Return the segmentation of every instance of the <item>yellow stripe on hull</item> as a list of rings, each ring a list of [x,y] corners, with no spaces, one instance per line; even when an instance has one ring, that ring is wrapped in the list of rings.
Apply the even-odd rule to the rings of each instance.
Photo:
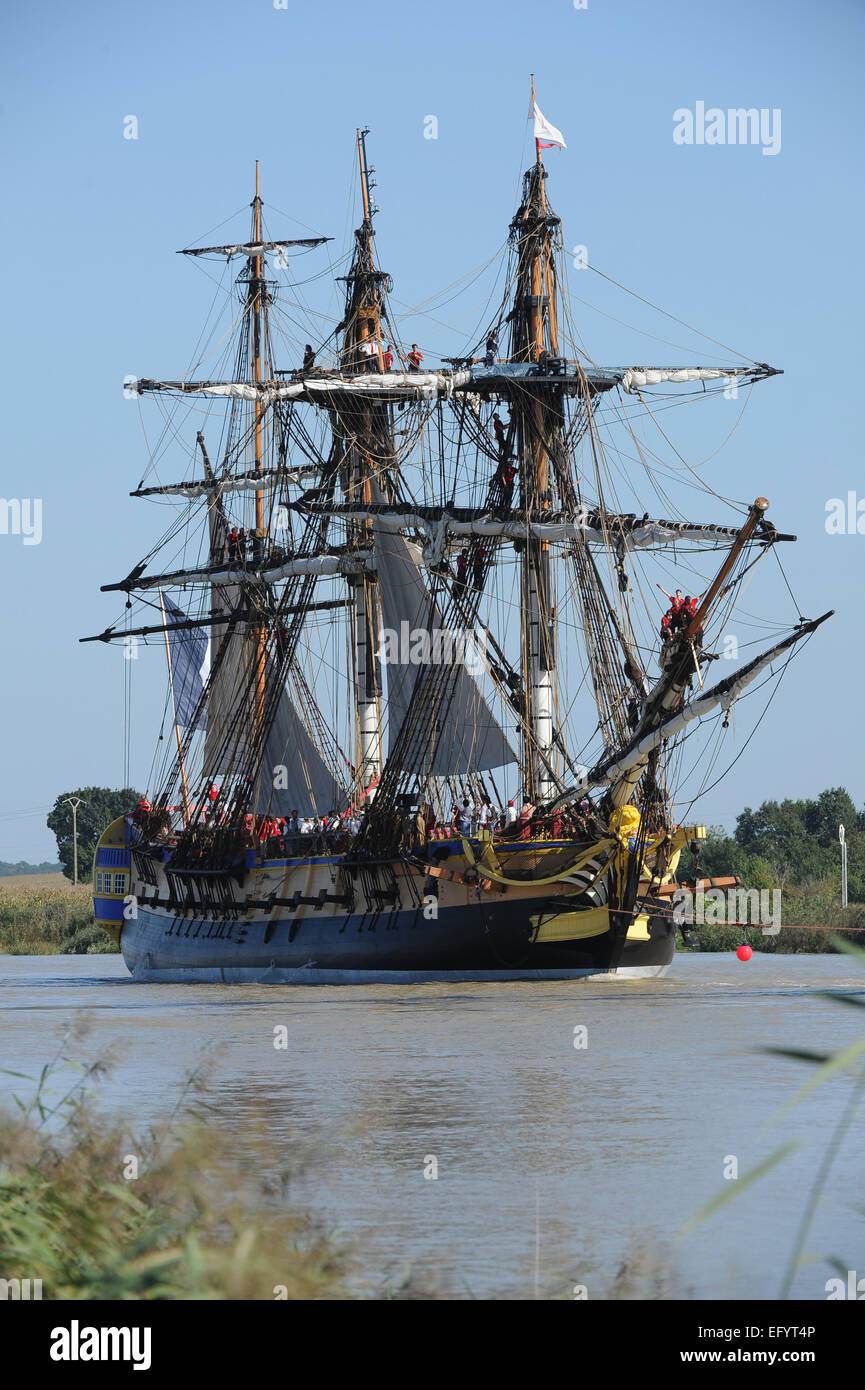
[[[584,939],[601,935],[609,930],[609,914],[607,908],[592,908],[581,911],[554,913],[544,913],[529,918],[536,931],[532,939],[533,943],[545,943]]]
[[[609,910],[605,907],[572,912],[541,914],[530,919],[536,930],[532,939],[533,943],[550,943],[584,939],[601,935],[610,929]],[[649,918],[648,914],[639,914],[628,928],[627,940],[645,942],[651,940],[648,928]]]

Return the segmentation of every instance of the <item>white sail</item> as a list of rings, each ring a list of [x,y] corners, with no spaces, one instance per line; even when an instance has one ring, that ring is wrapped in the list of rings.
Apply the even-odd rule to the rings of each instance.
[[[296,808],[303,814],[324,814],[345,800],[345,793],[330,772],[286,690],[280,691],[276,714],[266,739],[259,771],[257,809],[287,816]],[[214,778],[232,774],[250,761],[249,737],[256,717],[256,644],[245,623],[240,623],[233,629],[219,636],[220,644],[229,643],[231,647],[215,672],[209,686],[207,720],[203,766],[206,776]],[[268,685],[272,677],[268,662]]]
[[[384,632],[381,653],[386,668],[389,747],[393,747],[426,657],[430,661],[446,662],[449,653],[455,653],[452,697],[441,710],[446,726],[438,732],[432,766],[424,765],[428,775],[445,776],[500,767],[516,761],[516,756],[478,687],[470,668],[480,667],[480,647],[462,634],[447,633],[440,613],[426,587],[419,566],[420,552],[379,518],[374,523],[376,561]],[[422,634],[424,630],[431,634],[425,645]]]
[[[283,691],[280,698],[277,714],[267,738],[260,776],[260,804],[275,814],[288,817],[296,809],[302,814],[326,814],[345,805],[348,792],[336,780],[324,762],[287,692]]]

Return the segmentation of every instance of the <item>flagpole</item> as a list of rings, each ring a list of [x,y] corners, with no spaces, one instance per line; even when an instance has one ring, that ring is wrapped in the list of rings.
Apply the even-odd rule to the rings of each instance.
[[[532,112],[532,117],[534,122],[534,114],[536,102],[534,75],[531,73],[531,90]],[[538,165],[542,166],[542,160],[540,140],[535,137],[536,153],[536,160]]]
[[[172,667],[165,611],[162,591],[159,587],[158,592],[162,620],[171,699],[175,717],[174,726],[180,766],[184,829],[191,823],[190,804],[182,739],[179,724],[177,720],[177,709],[174,691]]]
[[[535,137],[536,153],[536,162],[539,170],[543,169],[540,138]],[[536,102],[534,76],[532,73],[531,80],[532,116],[534,121]],[[544,179],[541,177],[540,199],[542,210],[546,212],[546,203]]]

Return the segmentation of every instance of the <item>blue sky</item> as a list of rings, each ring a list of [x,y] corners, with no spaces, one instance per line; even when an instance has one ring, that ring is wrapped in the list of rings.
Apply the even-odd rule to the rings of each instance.
[[[352,164],[355,125],[367,123],[378,182],[378,253],[404,306],[419,303],[492,255],[504,239],[528,156],[528,74],[534,71],[543,112],[565,133],[569,149],[548,154],[550,196],[564,223],[566,244],[587,246],[590,263],[714,337],[786,371],[755,391],[738,431],[705,476],[727,497],[769,496],[777,525],[800,535],[783,560],[806,615],[839,610],[791,669],[746,756],[698,808],[702,819],[730,823],[741,806],[845,784],[860,806],[865,799],[860,710],[864,535],[826,535],[826,500],[865,492],[858,387],[862,310],[863,7],[851,0],[707,4],[591,0],[583,11],[567,0],[402,7],[252,3],[113,5],[92,2],[83,7],[49,3],[7,10],[3,20],[4,302],[3,381],[6,393],[2,496],[43,499],[43,539],[37,546],[0,534],[6,664],[2,685],[3,773],[0,795],[0,859],[53,857],[54,843],[43,819],[59,790],[88,783],[119,785],[123,774],[123,666],[121,653],[76,641],[118,617],[118,604],[98,586],[127,572],[163,527],[153,510],[126,497],[143,473],[145,455],[137,407],[121,395],[123,376],[181,374],[213,295],[207,279],[175,253],[224,220],[231,236],[246,232],[254,159],[260,158],[269,225],[279,233],[306,226],[334,237],[334,256],[357,219]],[[758,146],[676,146],[672,112],[697,103],[781,110],[781,152],[766,157]],[[692,360],[585,306],[579,328],[595,359],[615,364]],[[164,671],[140,661],[134,674],[132,780],[146,782],[163,697]],[[683,343],[682,331],[621,296],[597,277],[570,275],[572,290],[623,322]],[[454,349],[451,331],[418,315],[404,324],[434,358]],[[725,431],[702,438],[691,414],[682,436],[701,458]],[[468,330],[471,298],[440,318]],[[128,115],[138,119],[138,140],[122,138]],[[438,118],[438,139],[422,136],[428,115]]]

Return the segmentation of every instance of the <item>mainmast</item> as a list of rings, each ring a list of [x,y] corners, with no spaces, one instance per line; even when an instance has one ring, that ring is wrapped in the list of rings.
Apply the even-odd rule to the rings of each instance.
[[[551,767],[555,757],[554,719],[556,646],[554,597],[551,586],[549,541],[528,540],[522,553],[522,664],[527,697],[527,735],[524,739],[525,792],[534,802],[547,802],[558,790]],[[525,175],[523,204],[512,224],[517,237],[518,263],[513,342],[513,360],[533,363],[558,356],[558,339],[553,235],[560,222],[547,208],[540,140],[536,140],[536,163]],[[519,410],[517,433],[522,507],[533,521],[550,509],[549,457],[546,445],[548,433],[554,424],[540,392],[534,391],[526,408]],[[533,76],[531,86],[533,109],[535,93]]]
[[[347,279],[348,291],[342,354],[342,369],[349,373],[384,370],[380,326],[380,294],[383,277],[375,271],[372,250],[373,229],[370,175],[365,148],[366,128],[356,132],[363,210],[363,224],[356,232],[355,257]],[[360,793],[378,778],[382,768],[381,717],[381,686],[376,637],[379,629],[379,607],[377,587],[371,575],[362,572],[350,582],[353,593],[354,640],[353,644],[357,750],[357,786]],[[346,491],[350,500],[371,504],[371,479],[377,471],[371,448],[374,432],[373,413],[387,409],[364,400],[354,416],[342,420],[346,453]],[[361,549],[372,547],[372,529],[367,522],[349,528],[349,541]]]
[[[249,299],[251,312],[253,381],[259,386],[262,381],[262,331],[264,288],[262,273],[262,253],[260,249],[251,260],[252,273],[249,289]],[[255,719],[256,731],[260,731],[264,718],[266,667],[266,633],[263,623],[258,623],[256,627],[255,654]],[[254,469],[259,474],[263,466],[263,406],[258,394],[254,403]],[[255,494],[255,526],[253,548],[255,556],[259,553],[266,533],[264,525],[264,488],[258,488]],[[253,244],[261,248],[261,205],[259,174],[259,160],[255,162],[255,196],[253,204]]]

